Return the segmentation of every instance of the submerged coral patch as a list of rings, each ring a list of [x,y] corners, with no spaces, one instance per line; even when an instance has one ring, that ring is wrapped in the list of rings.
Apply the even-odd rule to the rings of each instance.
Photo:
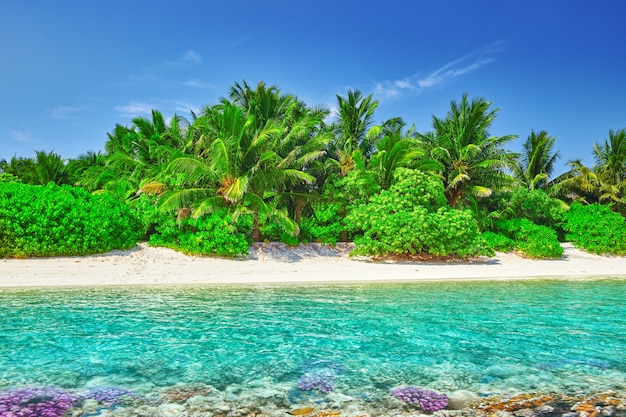
[[[0,416],[13,417],[61,417],[73,406],[77,399],[77,397],[62,389],[51,387],[33,387],[35,388],[13,389],[4,391],[0,391]]]

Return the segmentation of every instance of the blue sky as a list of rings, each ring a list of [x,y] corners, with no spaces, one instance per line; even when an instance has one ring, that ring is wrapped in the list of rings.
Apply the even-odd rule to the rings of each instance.
[[[475,0],[298,1],[124,0],[91,1],[3,0],[0,4],[0,159],[10,159],[13,155],[33,157],[35,150],[54,151],[67,158],[102,149],[115,124],[129,125],[134,116],[148,116],[153,107],[169,118],[175,113],[186,117],[205,106],[217,103],[235,82],[276,84],[282,92],[296,95],[310,105],[334,106],[337,94],[346,96],[348,89],[357,89],[380,100],[377,121],[399,116],[422,132],[430,131],[432,115],[444,117],[451,100],[459,100],[465,91],[472,97],[482,96],[501,109],[491,131],[492,135],[519,135],[507,148],[517,152],[532,129],[545,131],[558,138],[556,144],[562,155],[557,174],[565,170],[566,161],[577,157],[592,166],[592,144],[606,140],[609,129],[626,128],[626,3],[621,0]]]

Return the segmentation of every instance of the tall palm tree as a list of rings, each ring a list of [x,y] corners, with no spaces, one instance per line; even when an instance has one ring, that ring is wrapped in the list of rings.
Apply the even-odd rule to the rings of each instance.
[[[238,98],[231,102],[225,99],[218,105],[207,107],[202,115],[194,121],[195,131],[199,132],[195,155],[178,157],[169,162],[168,173],[184,173],[190,186],[164,194],[161,198],[161,209],[191,207],[196,217],[226,205],[234,217],[247,213],[254,217],[252,236],[255,241],[260,241],[259,225],[260,217],[277,219],[287,231],[294,234],[298,232],[298,225],[283,212],[269,204],[269,199],[284,188],[285,184],[306,182],[311,183],[315,180],[311,175],[292,165],[298,155],[293,153],[293,142],[306,127],[287,117],[287,111],[296,101],[290,96],[279,96],[277,89],[267,89],[260,83],[257,97],[256,90],[245,90],[247,108],[242,107],[243,102]],[[311,122],[307,118],[305,124]],[[260,120],[266,120],[261,125]]]
[[[131,127],[116,125],[105,146],[106,152],[106,168],[98,171],[91,170],[90,182],[97,184],[105,191],[114,190],[114,194],[119,194],[119,190],[125,190],[125,199],[134,196],[136,192],[155,191],[163,191],[165,178],[162,178],[167,164],[174,158],[182,154],[193,145],[188,138],[189,124],[185,119],[175,114],[168,125],[160,111],[152,110],[151,119],[138,117],[133,119]]]
[[[44,151],[36,151],[34,162],[24,174],[25,182],[32,184],[45,185],[51,182],[58,184],[58,185],[69,184],[69,179],[65,160],[58,154],[53,151],[47,153]]]
[[[532,130],[522,147],[522,153],[514,158],[510,166],[514,177],[521,184],[531,190],[539,188],[540,189],[546,190],[550,183],[550,179],[553,173],[556,161],[560,156],[558,151],[554,152],[554,146],[557,138],[549,136],[547,132],[543,130],[538,133]]]
[[[596,164],[591,168],[585,166],[581,160],[574,160],[569,162],[571,169],[556,180],[555,188],[561,196],[570,200],[582,200],[588,203],[611,203],[614,210],[626,215],[626,129],[621,129],[616,131],[610,130],[608,139],[601,143],[594,143],[593,153]]]
[[[299,101],[296,106],[291,107],[284,121],[287,128],[280,154],[283,159],[282,167],[302,171],[312,176],[315,181],[324,176],[325,167],[323,160],[326,156],[326,148],[333,136],[332,131],[327,128],[323,121],[329,114],[329,110],[323,107],[308,108],[303,101]],[[282,189],[277,189],[280,202],[285,205],[296,224],[300,225],[303,211],[310,202],[318,197],[318,185],[316,181],[311,182],[301,181],[290,181],[283,184]]]
[[[98,151],[99,152],[88,151],[87,153],[80,155],[74,159],[70,159],[67,165],[67,169],[69,180],[71,184],[85,187],[90,191],[94,191],[99,188],[97,184],[93,180],[98,177],[100,173],[104,170],[106,161],[105,156],[102,152]]]
[[[379,103],[370,95],[365,98],[359,90],[349,90],[347,97],[337,95],[338,113],[338,119],[335,124],[336,138],[330,145],[329,156],[336,161],[342,175],[346,175],[354,167],[359,159],[367,159],[375,150],[374,141],[380,130],[369,131],[374,121],[374,115]]]
[[[602,144],[595,143],[593,153],[595,160],[595,170],[601,182],[600,196],[600,200],[606,200],[623,203],[626,189],[626,129],[621,129],[617,131],[610,130],[608,139]]]
[[[436,161],[426,157],[426,153],[420,146],[420,141],[414,137],[415,134],[413,126],[408,132],[404,132],[405,123],[399,118],[395,118],[384,122],[380,127],[381,135],[375,142],[376,151],[372,155],[370,159],[370,167],[375,173],[378,180],[378,185],[383,189],[388,189],[391,185],[394,171],[398,168],[411,168],[425,171],[440,172],[443,167]]]
[[[512,135],[500,136],[490,136],[489,131],[499,109],[491,109],[491,103],[480,97],[470,101],[466,92],[459,103],[453,100],[445,119],[433,116],[432,123],[434,131],[420,135],[424,149],[429,157],[437,161],[443,166],[442,175],[449,204],[454,207],[458,206],[464,199],[471,196],[482,197],[490,195],[494,189],[499,188],[513,179],[504,173],[504,168],[510,155],[502,146],[517,136]]]
[[[22,157],[18,157],[15,155],[8,161],[4,159],[0,160],[0,172],[13,175],[19,178],[24,182],[28,179],[23,177],[30,175],[28,174],[34,170],[34,160],[31,158]]]

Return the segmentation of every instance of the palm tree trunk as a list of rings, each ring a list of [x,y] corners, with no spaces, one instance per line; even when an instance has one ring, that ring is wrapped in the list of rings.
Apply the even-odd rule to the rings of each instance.
[[[260,237],[259,224],[259,219],[258,212],[254,212],[254,221],[252,231],[252,238],[254,242],[259,242],[261,241]]]
[[[450,189],[446,190],[445,194],[448,200],[449,205],[454,208],[456,208],[459,200],[462,194],[462,190],[458,188],[448,188]]]
[[[302,212],[304,208],[306,203],[304,199],[296,198],[294,204],[295,204],[294,213],[294,220],[299,227],[301,223]]]

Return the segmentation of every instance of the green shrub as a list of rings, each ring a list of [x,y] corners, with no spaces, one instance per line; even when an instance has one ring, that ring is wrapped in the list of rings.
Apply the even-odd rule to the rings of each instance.
[[[575,203],[571,207],[566,217],[566,222],[564,228],[566,231],[566,239],[570,240],[575,246],[597,254],[613,254],[622,255],[626,254],[626,220],[618,213],[613,212],[609,206],[599,204],[583,205],[579,203]]]
[[[513,240],[502,234],[488,231],[481,234],[483,238],[489,247],[490,247],[495,251],[504,252],[508,252],[514,249],[515,243]]]
[[[166,224],[174,219],[171,212],[166,212],[158,209],[158,196],[144,193],[138,198],[133,200],[128,203],[131,208],[141,223],[142,229],[143,240],[149,240],[152,234],[156,233],[156,227],[161,224]]]
[[[529,258],[552,259],[560,258],[563,254],[563,250],[558,239],[557,234],[554,230],[546,226],[538,225],[527,219],[512,219],[498,222],[497,226],[500,232],[509,238],[514,241],[514,248]]]
[[[21,183],[22,181],[20,178],[12,174],[8,173],[0,173],[0,183],[4,182],[9,183]]]
[[[368,204],[358,205],[346,218],[346,224],[351,230],[362,234],[354,239],[356,245],[355,254],[374,255],[422,255],[470,257],[483,255],[492,256],[493,252],[480,236],[476,222],[468,210],[456,210],[448,207],[442,182],[434,176],[414,170],[399,168],[394,176],[396,182],[387,190],[383,190],[377,195],[373,196]]]
[[[564,221],[567,209],[566,205],[562,201],[550,197],[547,193],[542,190],[529,190],[521,187],[516,189],[510,194],[509,205],[512,214],[511,218],[525,218],[536,224],[546,226],[552,229],[557,230],[561,228]]]
[[[134,246],[141,234],[141,225],[128,206],[107,195],[92,195],[82,189],[69,186],[59,186],[51,183],[46,186],[39,186],[16,183],[0,183],[0,257],[15,257],[81,255],[106,252],[115,249],[125,249]]]
[[[236,223],[224,210],[196,218],[188,217],[177,222],[176,217],[172,215],[168,217],[155,227],[155,232],[150,237],[150,245],[167,247],[178,250],[189,254],[227,256],[231,257],[244,255],[248,253],[249,243],[247,238],[252,226],[252,216],[241,216]]]
[[[313,214],[302,219],[301,230],[301,234],[308,237],[312,241],[331,244],[333,245],[340,241],[342,233],[346,230],[344,223],[344,217],[342,214],[342,207],[341,203],[320,202],[313,205]]]
[[[266,221],[260,227],[261,239],[266,242],[281,242],[291,246],[296,246],[300,243],[298,238],[302,235],[294,236],[286,232],[282,226],[276,222]]]

